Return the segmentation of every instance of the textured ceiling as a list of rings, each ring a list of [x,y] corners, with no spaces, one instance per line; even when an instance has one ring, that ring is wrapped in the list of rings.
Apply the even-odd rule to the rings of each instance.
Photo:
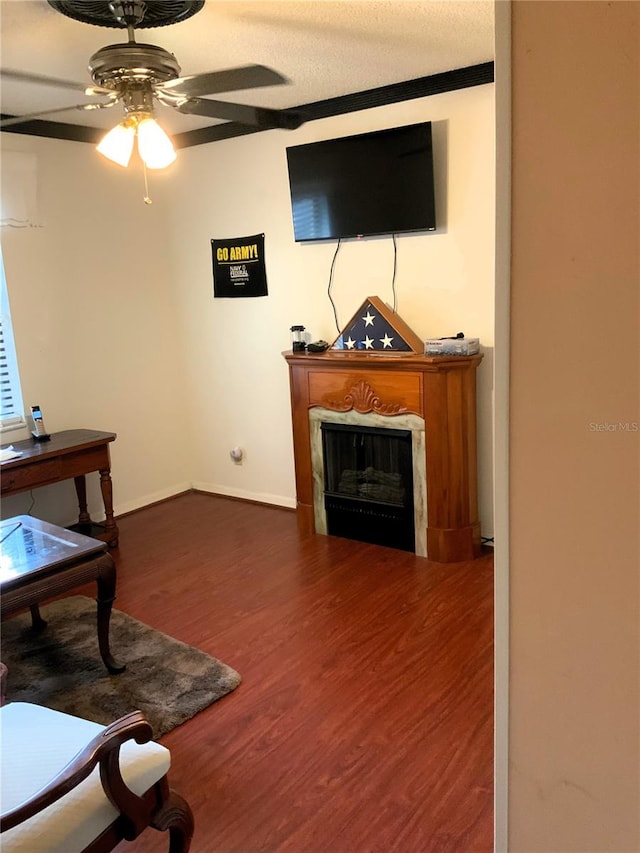
[[[306,0],[302,2],[249,2],[208,0],[202,10],[187,21],[166,27],[140,30],[136,40],[160,45],[175,54],[185,76],[253,63],[271,66],[290,80],[288,84],[215,97],[262,106],[285,108],[349,94],[493,60],[493,0],[459,0],[339,2],[332,0]],[[90,84],[87,61],[96,50],[108,44],[126,41],[126,31],[83,24],[59,14],[43,0],[0,0],[0,67]],[[6,114],[22,114],[84,102],[84,96],[55,87],[0,80],[1,111]],[[103,127],[113,126],[119,106],[99,113],[65,112],[52,117],[57,121]],[[168,130],[181,131],[216,123],[212,120],[179,114],[163,106],[158,115]]]

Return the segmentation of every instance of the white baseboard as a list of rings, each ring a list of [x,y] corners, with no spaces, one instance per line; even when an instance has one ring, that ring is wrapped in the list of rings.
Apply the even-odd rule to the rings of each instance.
[[[168,488],[144,496],[131,501],[117,504],[114,508],[114,514],[116,517],[127,514],[134,511],[175,496],[188,491],[196,487],[186,481],[184,483],[176,484]],[[104,509],[101,514],[104,516]]]
[[[296,509],[296,499],[284,496],[258,492],[250,492],[246,490],[236,489],[221,485],[202,482],[197,482],[191,483],[191,488],[203,492],[224,496],[242,499],[255,502]]]

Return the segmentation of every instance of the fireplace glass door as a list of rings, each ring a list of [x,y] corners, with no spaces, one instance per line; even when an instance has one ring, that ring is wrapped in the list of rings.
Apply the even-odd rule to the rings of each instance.
[[[323,422],[321,426],[325,477],[324,495],[328,534],[410,551],[415,551],[412,451],[412,435],[410,430],[402,430],[355,426]]]

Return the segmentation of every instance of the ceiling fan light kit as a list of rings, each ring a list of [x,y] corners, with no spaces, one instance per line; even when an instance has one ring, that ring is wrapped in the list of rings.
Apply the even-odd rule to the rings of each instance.
[[[97,147],[97,151],[110,160],[126,168],[129,164],[136,136],[138,143],[138,152],[142,161],[147,168],[154,169],[167,168],[177,157],[170,138],[150,114],[141,113],[130,116],[107,133]]]
[[[124,61],[116,68],[111,64],[96,72],[93,66],[94,56],[89,67],[95,81],[106,88],[113,88],[118,90],[127,118],[106,134],[97,147],[98,152],[124,167],[128,166],[136,136],[138,141],[138,151],[145,166],[152,169],[164,169],[176,160],[176,154],[170,138],[155,120],[153,103],[152,72],[139,66],[139,55],[132,55],[134,62],[128,64]],[[104,55],[105,51],[126,48],[128,45],[115,45],[98,52]],[[174,60],[174,78],[179,72],[179,67]],[[143,48],[148,46],[132,43],[134,48]],[[131,58],[123,55],[123,60]]]

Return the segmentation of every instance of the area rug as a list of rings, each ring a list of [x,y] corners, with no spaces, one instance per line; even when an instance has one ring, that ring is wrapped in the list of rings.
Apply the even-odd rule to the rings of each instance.
[[[151,725],[154,737],[158,738],[236,688],[242,679],[235,670],[203,652],[163,634],[117,610],[112,610],[110,636],[111,652],[118,663],[126,663],[126,671],[111,676],[104,666],[98,650],[95,601],[83,596],[75,596],[59,600],[41,608],[42,617],[49,623],[44,630],[35,633],[31,628],[31,618],[28,612],[3,622],[1,658],[8,668],[7,701],[21,701],[42,705],[105,725],[134,710],[142,711]]]

